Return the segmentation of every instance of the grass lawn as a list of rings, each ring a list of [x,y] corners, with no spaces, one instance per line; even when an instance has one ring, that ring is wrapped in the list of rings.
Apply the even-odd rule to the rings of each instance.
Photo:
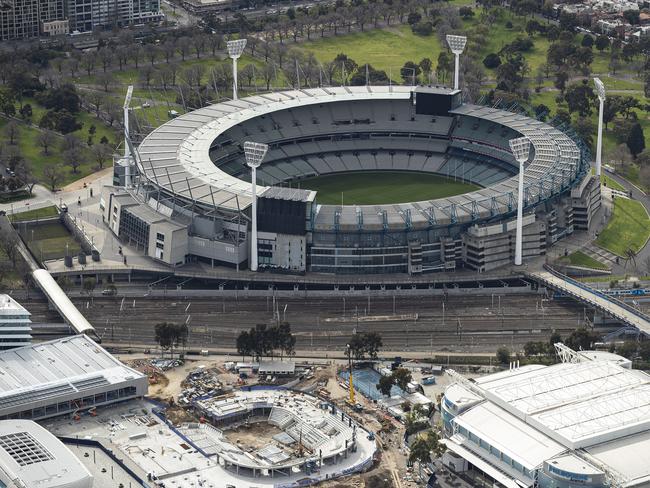
[[[300,44],[299,48],[305,51],[313,52],[318,61],[322,63],[331,62],[339,53],[345,53],[360,65],[368,63],[377,69],[383,70],[395,80],[399,80],[399,71],[406,61],[412,61],[416,63],[427,57],[432,60],[435,67],[441,48],[438,39],[434,34],[424,37],[413,34],[409,26],[397,26],[385,29],[376,29],[314,40]]]
[[[455,195],[478,189],[476,185],[468,184],[454,181],[445,177],[426,173],[404,172],[367,172],[344,173],[341,175],[328,175],[305,179],[300,181],[300,187],[318,191],[316,199],[318,203],[333,205],[341,204],[342,198],[345,205],[367,205],[401,203],[439,198]]]
[[[584,253],[580,251],[577,251],[564,258],[571,265],[594,269],[603,270],[607,270],[610,268]]]
[[[68,252],[68,255],[76,255],[80,252],[81,248],[68,231],[61,223],[49,223],[48,224],[34,225],[25,227],[19,225],[17,229],[25,242],[35,256],[42,261],[52,259],[59,259],[64,257]]]
[[[596,242],[596,244],[620,256],[624,256],[625,252],[631,247],[636,253],[643,247],[650,235],[650,220],[642,204],[637,201],[620,198],[616,198],[614,205],[614,209],[613,214],[607,226],[601,233]]]
[[[607,175],[601,174],[601,183],[611,189],[625,192],[626,190],[625,188],[616,181]]]
[[[16,222],[34,220],[58,216],[58,212],[55,206],[42,207],[44,208],[30,210],[12,215],[10,215],[10,219],[12,222]]]

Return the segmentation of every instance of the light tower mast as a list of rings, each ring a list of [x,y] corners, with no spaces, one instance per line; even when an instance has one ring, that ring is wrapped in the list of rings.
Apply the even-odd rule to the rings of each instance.
[[[233,62],[233,101],[238,99],[237,89],[238,85],[237,74],[237,61],[242,54],[246,45],[247,39],[244,38],[235,40],[227,41],[227,49],[229,56]]]
[[[603,123],[604,103],[606,99],[606,91],[603,82],[598,78],[594,78],[594,83],[596,87],[599,101],[599,113],[598,126],[597,145],[595,167],[596,175],[599,179],[601,174],[602,152],[602,141]]]
[[[258,265],[257,232],[257,206],[256,183],[256,170],[261,164],[268,150],[268,145],[261,143],[246,141],[244,144],[244,151],[247,164],[251,169],[251,176],[252,216],[251,243],[251,256],[250,267],[251,271],[257,271]]]
[[[454,86],[455,91],[459,89],[459,73],[460,55],[464,50],[467,41],[467,37],[463,36],[453,35],[447,35],[446,38],[448,44],[452,52],[455,56]]]
[[[512,152],[519,165],[518,198],[517,209],[516,232],[515,253],[514,264],[518,266],[522,264],[523,231],[524,179],[524,163],[528,160],[530,151],[530,141],[526,136],[508,141]]]

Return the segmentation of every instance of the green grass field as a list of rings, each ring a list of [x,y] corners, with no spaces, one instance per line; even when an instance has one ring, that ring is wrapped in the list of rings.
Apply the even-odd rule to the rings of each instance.
[[[626,190],[624,187],[615,180],[610,177],[606,175],[602,174],[601,176],[601,180],[602,184],[611,189],[625,192]]]
[[[605,270],[609,269],[608,267],[591,257],[584,253],[580,251],[576,251],[563,259],[569,264],[582,267],[600,270]]]
[[[57,207],[53,206],[43,207],[44,208],[30,210],[10,215],[10,220],[13,222],[19,222],[26,221],[35,220],[54,217],[58,215]]]
[[[312,52],[320,63],[330,62],[340,53],[346,54],[360,65],[367,63],[371,64],[374,68],[383,70],[395,80],[400,80],[400,70],[406,61],[412,61],[418,63],[424,58],[428,57],[434,63],[434,67],[441,49],[437,37],[433,35],[425,37],[413,34],[409,26],[400,26],[384,29],[378,29],[310,41],[300,44],[300,49]]]
[[[611,218],[607,226],[601,233],[596,241],[598,245],[620,256],[624,256],[626,251],[630,248],[637,252],[644,246],[650,234],[650,220],[645,209],[641,203],[637,201],[620,198],[616,198],[614,205],[614,210]]]
[[[358,172],[352,173],[322,176],[301,180],[300,187],[318,191],[316,199],[318,203],[333,205],[341,204],[342,199],[344,205],[368,205],[402,203],[447,197],[471,191],[480,188],[475,185],[458,182],[433,174],[409,172]]]
[[[42,260],[59,259],[63,258],[66,254],[73,256],[78,254],[81,249],[79,243],[75,241],[73,237],[63,225],[57,222],[37,225],[26,226],[18,225],[17,228],[21,236],[36,258]]]

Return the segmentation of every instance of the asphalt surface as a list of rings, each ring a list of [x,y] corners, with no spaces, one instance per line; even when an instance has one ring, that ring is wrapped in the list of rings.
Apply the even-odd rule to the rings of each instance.
[[[344,302],[342,298],[278,298],[274,305],[273,298],[224,297],[215,293],[215,297],[186,299],[154,297],[127,299],[108,297],[79,297],[71,299],[93,325],[104,343],[119,344],[129,347],[148,345],[155,349],[154,328],[158,322],[188,322],[190,327],[189,349],[231,350],[239,333],[261,323],[272,324],[277,320],[289,322],[297,339],[296,350],[341,351],[354,330],[359,332],[376,331],[382,335],[385,350],[412,352],[494,352],[501,344],[518,351],[527,341],[546,341],[554,330],[565,336],[584,323],[585,313],[591,319],[590,312],[571,299],[547,299],[538,294],[448,296],[443,310],[443,296],[419,296],[373,297],[347,297]],[[45,299],[32,297],[21,302],[31,311],[36,334],[41,340],[66,333],[56,312],[49,310]]]

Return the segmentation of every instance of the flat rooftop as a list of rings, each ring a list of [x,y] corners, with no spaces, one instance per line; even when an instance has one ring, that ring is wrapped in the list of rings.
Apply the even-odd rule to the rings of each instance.
[[[144,375],[124,365],[105,350],[85,335],[77,335],[0,352],[0,416],[12,413],[21,405],[41,401],[50,397],[54,398],[107,385],[124,383],[130,380],[146,378]]]
[[[592,445],[650,429],[650,375],[640,371],[623,368],[614,362],[598,360],[575,363],[562,363],[547,367],[518,369],[494,376],[488,376],[477,382],[485,392],[488,399],[528,423],[536,425],[556,440],[573,449]]]
[[[64,444],[48,431],[33,421],[23,420],[6,420],[0,422],[0,470],[4,471],[11,479],[23,481],[24,486],[46,488],[50,487],[71,486],[82,488],[92,488],[92,477],[89,472]]]

